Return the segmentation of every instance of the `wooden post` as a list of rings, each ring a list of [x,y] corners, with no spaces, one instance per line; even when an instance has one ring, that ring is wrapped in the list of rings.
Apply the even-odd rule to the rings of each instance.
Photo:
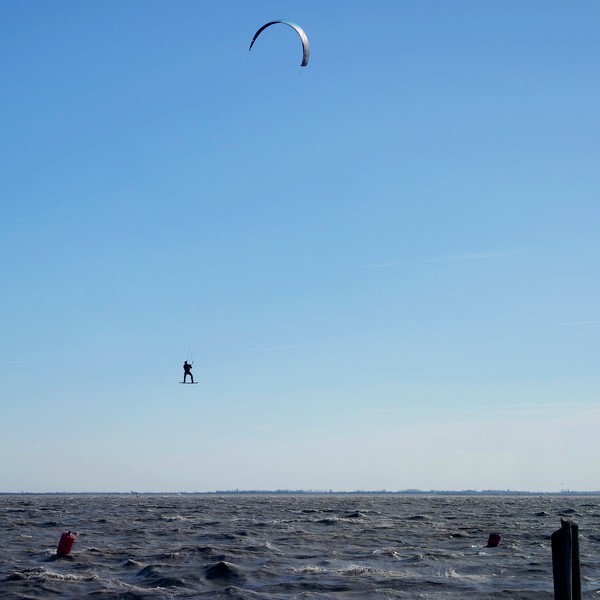
[[[581,600],[581,591],[580,572],[578,526],[574,523],[561,519],[561,528],[553,533],[551,537],[553,567],[554,589],[554,600]]]
[[[572,600],[582,600],[581,583],[580,561],[579,548],[579,540],[578,525],[572,522],[571,524],[572,544]]]

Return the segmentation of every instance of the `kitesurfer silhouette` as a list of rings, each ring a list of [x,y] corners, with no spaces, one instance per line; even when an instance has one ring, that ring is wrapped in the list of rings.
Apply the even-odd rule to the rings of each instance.
[[[191,374],[192,365],[187,362],[187,360],[185,360],[183,365],[184,373],[183,383],[186,383],[186,379],[188,375],[189,375],[191,379],[191,383],[194,383],[194,381],[192,373]]]

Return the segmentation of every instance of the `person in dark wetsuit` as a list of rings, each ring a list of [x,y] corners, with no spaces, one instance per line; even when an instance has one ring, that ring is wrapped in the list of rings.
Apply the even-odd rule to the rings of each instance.
[[[194,381],[192,373],[191,374],[192,365],[187,362],[187,360],[183,363],[184,375],[183,383],[186,383],[186,379],[188,375],[189,375],[191,379],[191,383],[194,383]]]

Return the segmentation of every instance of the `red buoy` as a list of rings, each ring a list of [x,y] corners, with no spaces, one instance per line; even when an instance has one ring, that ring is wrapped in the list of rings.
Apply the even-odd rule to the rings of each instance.
[[[75,535],[70,531],[66,532],[62,532],[56,551],[56,555],[60,557],[68,555],[70,553],[74,543],[76,539]]]
[[[496,547],[500,545],[501,538],[500,534],[496,532],[493,532],[489,534],[488,541],[486,547]]]

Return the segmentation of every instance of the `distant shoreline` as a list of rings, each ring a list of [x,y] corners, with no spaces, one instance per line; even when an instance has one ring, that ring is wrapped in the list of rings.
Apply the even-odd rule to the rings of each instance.
[[[195,491],[190,492],[184,491],[180,492],[164,491],[95,492],[91,491],[83,492],[62,491],[46,492],[0,492],[0,496],[13,496],[66,495],[70,496],[127,495],[147,496],[158,495],[187,496],[202,495],[240,495],[273,496],[326,495],[365,495],[426,496],[600,496],[600,491],[576,491],[566,490],[553,492],[508,490],[462,490],[458,491],[446,490],[403,490],[395,491],[377,490],[369,491],[363,490],[345,491],[323,490],[237,490]]]

